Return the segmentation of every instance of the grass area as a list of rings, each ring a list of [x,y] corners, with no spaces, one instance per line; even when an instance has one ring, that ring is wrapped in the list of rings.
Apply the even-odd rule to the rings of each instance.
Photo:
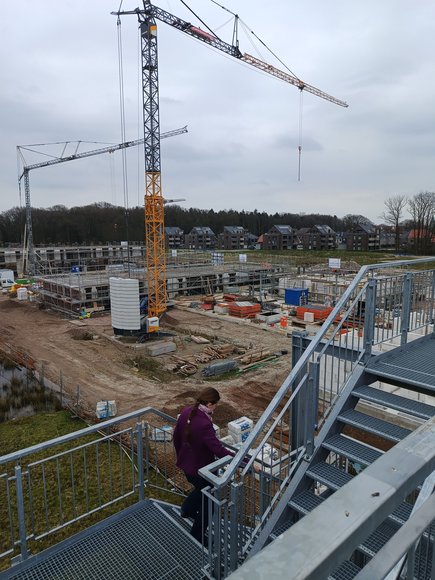
[[[354,252],[342,250],[324,251],[316,250],[294,250],[272,251],[263,250],[256,252],[251,252],[264,258],[268,257],[272,262],[274,257],[279,256],[282,258],[287,258],[290,262],[294,261],[298,265],[311,265],[323,263],[328,264],[328,258],[340,258],[343,263],[353,261],[361,266],[399,260],[412,259],[412,256],[406,257],[397,255],[392,252],[378,251],[379,252],[357,251]]]
[[[67,526],[38,540],[30,540],[28,548],[34,554],[86,528],[138,501],[138,494],[134,487],[137,482],[136,464],[130,434],[113,434],[110,439],[103,440],[99,434],[95,433],[23,458],[20,463],[23,473],[23,488],[27,534],[42,535],[72,520]],[[33,416],[6,422],[0,425],[0,456],[5,455],[84,428],[86,424],[64,411],[37,414]],[[0,553],[7,551],[12,545],[11,537],[18,539],[18,527],[16,487],[13,479],[16,462],[10,462],[0,467]],[[174,495],[162,491],[150,490],[150,496],[174,503]],[[16,550],[8,557],[4,557],[0,562],[0,571],[10,566],[9,558],[17,554]],[[153,481],[165,488],[165,484],[154,472]],[[127,497],[116,499],[129,492]],[[8,508],[8,503],[11,508],[11,520]],[[105,508],[100,506],[113,502]],[[96,512],[86,516],[92,509]]]
[[[13,452],[60,436],[75,431],[85,428],[86,424],[82,421],[72,417],[70,413],[66,411],[53,412],[37,414],[33,416],[6,422],[0,424],[0,456],[6,455]]]

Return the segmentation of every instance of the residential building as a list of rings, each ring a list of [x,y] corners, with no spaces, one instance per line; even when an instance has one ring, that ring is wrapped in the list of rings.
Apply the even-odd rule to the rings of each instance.
[[[218,244],[220,249],[230,250],[247,249],[247,244],[246,237],[247,231],[241,226],[224,226],[224,231],[218,235]]]
[[[186,237],[186,247],[190,249],[204,250],[215,249],[217,245],[217,237],[211,228],[206,226],[195,226]]]
[[[310,228],[301,228],[296,233],[297,247],[301,246],[305,250],[333,250],[337,249],[337,234],[327,225],[315,225]]]
[[[350,232],[344,234],[346,242],[346,249],[352,251],[376,251],[380,249],[380,235],[379,228],[370,223],[360,223]]]
[[[176,249],[184,247],[184,232],[181,228],[177,227],[165,227],[165,247],[168,249]]]
[[[274,225],[268,232],[263,235],[263,249],[268,250],[286,250],[293,249],[294,244],[295,240],[295,235],[294,231],[292,227],[288,225]]]

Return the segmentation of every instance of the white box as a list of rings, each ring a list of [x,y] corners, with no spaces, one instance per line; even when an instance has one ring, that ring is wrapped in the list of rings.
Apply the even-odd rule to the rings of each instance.
[[[172,437],[173,429],[171,425],[165,425],[161,427],[150,427],[149,435],[151,440],[159,442],[166,441],[172,441]]]
[[[312,312],[304,312],[304,321],[306,322],[313,323],[314,321],[314,313]]]
[[[237,433],[252,429],[253,425],[253,421],[245,416],[243,416],[238,419],[232,421],[228,423],[228,429]]]
[[[117,408],[115,400],[106,400],[97,402],[96,409],[96,417],[99,419],[104,419],[108,418],[113,417],[117,414]]]
[[[228,432],[236,443],[243,443],[249,436],[253,426],[253,421],[244,416],[228,423]]]

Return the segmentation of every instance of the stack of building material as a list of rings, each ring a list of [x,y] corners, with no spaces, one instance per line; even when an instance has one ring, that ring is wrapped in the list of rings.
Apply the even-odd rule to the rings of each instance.
[[[236,301],[238,302],[229,303],[229,314],[236,317],[254,319],[257,313],[261,311],[261,304],[254,304],[250,302],[244,302]]]
[[[214,311],[219,314],[228,314],[229,310],[229,306],[228,302],[220,302],[214,306]]]
[[[161,355],[176,351],[177,348],[175,343],[171,341],[161,341],[149,344],[145,349],[147,354],[152,357]]]
[[[313,320],[315,322],[323,322],[328,316],[333,309],[333,307],[309,305],[304,306],[300,306],[296,308],[296,315],[298,319],[305,320],[305,313],[313,313],[314,317]]]
[[[228,435],[230,435],[235,443],[241,443],[245,441],[248,437],[253,427],[253,421],[245,416],[235,420],[228,423]]]

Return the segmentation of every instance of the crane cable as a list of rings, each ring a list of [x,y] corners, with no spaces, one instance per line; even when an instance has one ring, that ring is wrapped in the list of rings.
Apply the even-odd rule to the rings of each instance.
[[[120,111],[121,133],[121,142],[126,143],[125,124],[125,106],[124,89],[123,66],[122,36],[120,16],[118,14],[117,23],[118,55],[118,65],[119,87]],[[122,161],[123,191],[124,201],[124,206],[127,247],[127,255],[128,275],[130,278],[130,249],[128,212],[129,208],[128,193],[127,162],[126,153],[126,148],[121,149]],[[122,5],[122,0],[121,0],[120,9]]]
[[[280,64],[297,80],[302,83],[303,82],[276,54],[239,16],[215,0],[209,0],[214,4],[233,15],[233,16],[239,20],[245,32],[249,31],[273,57],[277,59]],[[302,143],[302,131],[303,109],[303,86],[300,90],[299,111],[299,124],[298,147],[298,182],[301,182],[301,165]],[[260,54],[259,50],[255,46],[247,34],[247,37],[258,54]],[[261,57],[263,61],[265,59]]]
[[[301,180],[301,164],[302,142],[302,132],[303,110],[303,91],[304,90],[300,89],[299,112],[299,131],[298,154],[298,182],[302,181]]]

